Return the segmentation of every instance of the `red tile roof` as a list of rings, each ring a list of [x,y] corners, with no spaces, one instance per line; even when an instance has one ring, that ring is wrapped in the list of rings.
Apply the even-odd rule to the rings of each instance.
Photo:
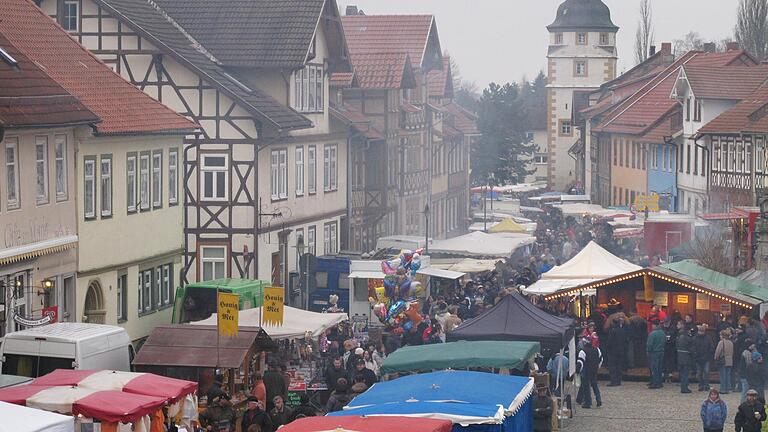
[[[768,85],[763,85],[757,89],[750,95],[730,109],[726,111],[699,129],[698,134],[715,134],[719,133],[732,134],[753,132],[762,133],[768,133]]]
[[[353,65],[355,55],[379,53],[390,53],[396,51],[404,51],[408,53],[414,67],[420,67],[422,63],[428,42],[430,33],[434,24],[434,17],[430,15],[354,15],[341,17],[350,54],[353,58]]]
[[[768,66],[763,65],[757,66],[733,66],[713,67],[706,65],[684,65],[683,70],[696,98],[739,100],[749,95],[768,78]]]
[[[80,45],[29,0],[4,0],[0,13],[0,33],[21,52],[46,71],[49,77],[103,120],[95,127],[100,134],[133,134],[184,133],[196,128],[195,124],[150,97],[123,79],[97,58]]]
[[[348,72],[335,72],[330,75],[329,82],[330,87],[343,88],[348,88],[353,86],[355,79],[354,73]]]
[[[450,102],[442,107],[450,114],[451,117],[447,124],[464,134],[471,135],[479,134],[480,132],[477,126],[477,116],[454,102]]]
[[[637,92],[613,108],[593,130],[597,132],[609,132],[636,135],[644,134],[674,107],[679,103],[669,97],[678,77],[680,67],[684,65],[708,65],[712,67],[720,67],[744,61],[744,51],[730,51],[723,53],[704,53],[697,51],[691,51],[682,56]]]
[[[398,89],[404,87],[412,87],[412,72],[408,60],[408,54],[403,52],[387,53],[356,54],[352,56],[352,62],[354,66],[356,78],[361,88],[368,89]]]
[[[359,132],[363,134],[368,140],[383,140],[384,136],[378,129],[373,126],[371,120],[358,110],[350,105],[344,104],[340,105],[335,105],[331,106],[331,113],[345,123],[355,128]]]
[[[39,67],[13,46],[5,37],[0,34],[0,46],[16,63],[0,61],[0,125],[7,128],[37,126],[54,126],[96,123],[100,121],[98,117],[90,111],[79,101],[60,86]]]
[[[449,98],[453,97],[453,80],[451,68],[451,62],[450,57],[444,55],[442,69],[438,69],[430,71],[427,76],[427,80],[429,95],[431,97],[444,97]]]

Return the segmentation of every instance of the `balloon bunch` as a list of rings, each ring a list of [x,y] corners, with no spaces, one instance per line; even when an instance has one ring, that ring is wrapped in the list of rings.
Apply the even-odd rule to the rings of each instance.
[[[421,254],[424,249],[418,249],[414,251],[404,250],[395,258],[381,262],[381,268],[385,276],[383,286],[375,288],[376,298],[370,298],[373,305],[374,312],[381,322],[391,329],[403,331],[408,331],[419,324],[422,320],[419,311],[419,302],[416,297],[423,297],[424,290],[420,282],[413,280],[421,265]]]

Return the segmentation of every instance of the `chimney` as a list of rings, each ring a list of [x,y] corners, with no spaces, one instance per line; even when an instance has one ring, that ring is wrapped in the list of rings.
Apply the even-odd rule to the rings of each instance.
[[[726,45],[727,50],[730,51],[736,51],[740,50],[740,44],[737,42],[728,42]]]
[[[649,56],[652,56],[656,54],[656,46],[651,44],[649,52]]]
[[[716,52],[716,44],[712,42],[707,42],[709,43],[704,43],[703,47],[703,51],[708,53],[712,53]]]
[[[667,55],[671,54],[672,52],[672,44],[669,42],[663,42],[661,45],[661,52]]]
[[[351,16],[358,15],[358,9],[356,5],[348,5],[346,8],[346,14],[347,16]]]

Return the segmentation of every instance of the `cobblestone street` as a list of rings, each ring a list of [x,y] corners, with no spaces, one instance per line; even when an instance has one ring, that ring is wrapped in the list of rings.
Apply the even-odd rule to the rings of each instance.
[[[603,399],[603,406],[598,409],[583,409],[576,406],[574,419],[565,424],[564,430],[584,432],[599,431],[604,432],[620,430],[638,432],[690,432],[702,430],[699,412],[701,404],[707,396],[708,392],[697,392],[695,384],[691,386],[693,394],[681,394],[677,383],[665,384],[664,388],[659,390],[648,390],[645,382],[625,382],[621,387],[606,387],[607,382],[601,380],[600,387]],[[723,396],[727,404],[729,419],[724,430],[733,430],[733,421],[739,402],[739,393],[731,393]]]

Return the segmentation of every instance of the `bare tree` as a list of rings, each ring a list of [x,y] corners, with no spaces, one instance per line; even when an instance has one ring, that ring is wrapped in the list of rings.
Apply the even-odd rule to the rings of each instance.
[[[654,43],[653,14],[652,7],[649,0],[641,0],[640,5],[640,17],[636,34],[635,49],[635,59],[638,64],[646,60],[649,56],[650,52],[650,48]]]
[[[740,46],[761,61],[766,58],[768,51],[768,0],[740,0],[737,11],[737,23],[734,30],[734,35],[737,42],[739,42]]]
[[[696,260],[701,266],[720,273],[732,275],[735,269],[734,262],[732,257],[733,253],[730,246],[731,242],[723,241],[723,234],[714,230],[706,230],[697,234],[693,239],[682,248],[682,252],[690,258]]]
[[[698,32],[691,31],[684,36],[684,39],[678,39],[673,41],[674,50],[674,54],[677,56],[681,55],[693,50],[703,50],[705,43]]]

